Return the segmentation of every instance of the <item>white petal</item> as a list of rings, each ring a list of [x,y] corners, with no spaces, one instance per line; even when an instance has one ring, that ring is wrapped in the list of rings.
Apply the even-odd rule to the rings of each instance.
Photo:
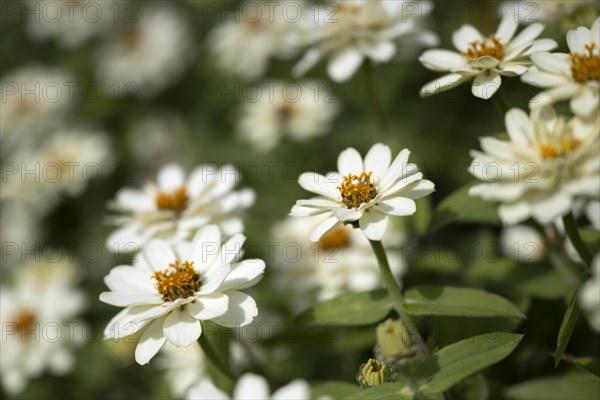
[[[456,52],[447,50],[437,49],[433,50],[425,50],[418,60],[427,68],[436,71],[451,71],[456,68],[464,68],[466,64],[463,56]]]
[[[186,256],[188,260],[196,262],[196,266],[201,264],[206,265],[211,265],[212,263],[218,256],[221,245],[221,233],[219,227],[215,225],[208,225],[199,230],[194,237],[191,249],[190,254]]]
[[[275,391],[272,396],[272,400],[304,400],[310,398],[311,389],[308,383],[303,380],[297,379],[293,381]]]
[[[333,208],[333,213],[339,221],[344,221],[342,222],[351,221],[355,221],[357,220],[362,216],[363,212],[353,208],[351,209],[339,207],[334,209]]]
[[[501,21],[497,31],[496,30],[496,35],[501,41],[501,42],[505,44],[510,42],[514,35],[518,27],[518,19],[516,14],[508,12],[504,16]]]
[[[153,210],[155,207],[154,199],[145,192],[137,189],[126,188],[122,188],[117,192],[116,197],[117,206],[120,207],[136,211],[136,212]]]
[[[558,45],[555,40],[549,39],[536,39],[533,44],[522,53],[520,57],[523,56],[530,56],[535,53],[540,52],[546,52],[554,49],[558,47]],[[507,57],[511,55],[510,53],[506,58],[507,60],[511,58]],[[516,51],[514,55],[518,54]]]
[[[176,164],[169,164],[161,168],[159,172],[158,171],[157,182],[159,187],[162,191],[171,192],[179,188],[184,187],[185,183],[185,172],[182,167]]]
[[[467,24],[464,25],[458,30],[453,33],[452,40],[454,45],[459,51],[463,53],[467,51],[470,47],[470,43],[474,41],[483,41],[484,39],[480,32],[472,25]]]
[[[407,164],[410,153],[409,149],[403,149],[394,160],[386,172],[381,176],[380,185],[384,191],[398,179],[402,176],[404,170]]]
[[[349,174],[360,175],[360,173],[364,172],[364,167],[362,158],[357,150],[353,148],[347,148],[346,150],[342,151],[338,157],[338,170],[339,174],[345,177]]]
[[[305,52],[303,57],[296,63],[292,69],[292,75],[295,77],[299,77],[303,75],[310,69],[319,62],[323,54],[319,51],[314,49],[310,49]]]
[[[171,247],[165,242],[161,240],[156,239],[149,242],[142,252],[151,268],[154,270],[161,270],[167,268],[172,263],[176,261],[176,257]]]
[[[137,323],[133,322],[137,315],[141,314],[154,307],[155,306],[138,306],[134,307],[129,307],[122,310],[109,321],[103,333],[105,339],[110,338],[117,339],[129,336],[139,331],[144,326],[147,321]]]
[[[501,219],[505,224],[509,225],[513,225],[521,222],[525,220],[530,216],[531,210],[529,206],[526,202],[510,203],[509,205],[508,203],[501,204],[498,209],[498,214]],[[485,190],[485,185],[479,185]],[[478,186],[470,188],[474,189]],[[468,192],[471,193],[471,190]]]
[[[232,289],[243,289],[254,285],[261,279],[265,269],[265,264],[263,260],[257,259],[247,259],[236,265],[232,266],[231,272],[227,276],[221,285],[219,290],[224,291]]]
[[[224,392],[214,386],[212,382],[206,380],[199,383],[191,387],[188,391],[186,395],[186,400],[204,400],[208,399],[213,400],[231,400],[230,396]]]
[[[328,64],[327,69],[329,76],[336,82],[343,82],[351,78],[360,66],[363,60],[363,55],[352,47],[350,47],[332,56],[332,58]]]
[[[570,104],[571,109],[574,113],[578,115],[587,116],[591,115],[594,111],[598,110],[599,98],[598,89],[587,87],[583,88],[580,94],[572,98]]]
[[[365,158],[364,163],[365,172],[373,172],[375,177],[382,177],[389,167],[391,162],[391,151],[389,146],[378,143],[371,147]]]
[[[402,196],[412,199],[418,199],[426,196],[430,194],[435,191],[435,187],[434,183],[428,180],[422,179],[417,182],[415,182],[408,186],[401,192]]]
[[[265,400],[270,398],[270,396],[268,384],[265,378],[251,373],[245,373],[238,381],[234,390],[233,399],[238,400]]]
[[[143,305],[152,305],[161,304],[163,301],[161,297],[157,293],[137,292],[130,292],[120,291],[118,292],[105,292],[101,293],[99,299],[103,302],[114,306],[123,307]]]
[[[540,224],[545,225],[550,224],[559,217],[563,216],[570,210],[572,202],[571,197],[567,194],[559,192],[548,198],[536,203],[532,207],[532,212],[533,216]]]
[[[537,67],[543,70],[559,74],[563,74],[568,76],[571,75],[571,70],[569,61],[569,57],[567,54],[557,53],[539,52],[531,55],[531,59]]]
[[[493,96],[499,88],[501,84],[501,76],[495,72],[491,71],[478,74],[475,78],[472,87],[472,92],[474,96],[487,100]]]
[[[215,265],[211,266],[202,276],[205,281],[203,281],[199,291],[196,293],[199,295],[204,295],[209,294],[217,290],[230,272],[232,267],[228,264],[221,264],[215,263]]]
[[[472,78],[473,75],[462,74],[456,73],[451,73],[443,76],[426,84],[421,88],[420,93],[421,96],[424,97],[443,92],[452,89],[456,87],[462,83]]]
[[[534,139],[534,127],[527,114],[522,109],[514,108],[508,111],[505,116],[505,124],[509,135],[512,141],[519,144],[527,145]]]
[[[365,212],[363,216],[359,221],[359,225],[363,233],[369,240],[380,241],[384,237],[387,227],[389,219],[386,215],[374,209],[370,209]]]
[[[250,323],[258,314],[257,306],[253,298],[239,291],[228,291],[227,294],[229,297],[229,304],[227,312],[221,316],[212,319],[214,322],[227,327],[237,327],[244,326]]]
[[[227,264],[231,263],[238,255],[241,251],[246,238],[243,234],[236,234],[226,242],[225,242],[221,248],[221,254],[219,260],[220,263]]]
[[[363,47],[362,49],[365,55],[371,59],[376,62],[386,62],[390,60],[394,55],[396,51],[396,47],[393,42],[389,41],[381,42]]]
[[[412,199],[401,197],[394,197],[392,198],[388,198],[380,202],[376,207],[376,209],[386,214],[396,216],[404,216],[413,215],[416,211],[416,203]]]
[[[510,44],[510,48],[514,49],[526,45],[532,41],[539,36],[544,29],[543,25],[538,23],[534,23],[529,25],[518,34]]]
[[[497,58],[489,56],[483,56],[475,59],[471,59],[466,63],[470,68],[480,70],[490,70],[496,68],[500,62]]]
[[[520,76],[526,73],[531,67],[525,65],[513,62],[504,63],[500,68],[498,72],[502,75],[511,77]]]
[[[135,358],[137,363],[141,365],[145,365],[155,356],[166,341],[163,331],[163,325],[165,318],[165,316],[153,322],[146,328],[137,345],[135,351]]]
[[[150,275],[146,274],[139,268],[128,266],[119,266],[112,268],[107,276],[105,276],[104,281],[111,291],[119,291],[140,292],[153,294],[156,293]]]
[[[300,175],[298,182],[301,187],[306,190],[320,195],[332,199],[336,199],[339,197],[339,193],[336,189],[336,185],[331,178],[316,173],[308,172]]]
[[[569,99],[577,94],[581,90],[581,86],[577,84],[568,84],[562,85],[540,92],[530,99],[529,106],[533,111],[533,109],[549,105],[558,102]]]
[[[168,341],[176,347],[187,347],[196,341],[201,336],[201,325],[199,321],[190,315],[187,311],[177,308],[168,314],[164,322],[163,331]]]
[[[562,85],[569,84],[569,80],[566,76],[559,74],[546,72],[541,70],[536,67],[531,67],[526,73],[522,75],[521,79],[524,83],[535,86],[544,88]]]
[[[331,211],[331,208],[326,208],[328,209],[316,207],[304,206],[297,204],[292,207],[292,209],[288,215],[295,217],[302,217],[313,216],[325,213]],[[337,203],[336,206],[337,208]]]
[[[317,242],[325,235],[341,224],[341,222],[334,216],[330,216],[317,226],[311,233],[308,239],[313,242]]]
[[[193,302],[187,304],[186,307],[187,312],[193,317],[199,320],[208,320],[222,315],[227,311],[229,303],[229,298],[226,294],[220,293],[213,293],[197,297]]]

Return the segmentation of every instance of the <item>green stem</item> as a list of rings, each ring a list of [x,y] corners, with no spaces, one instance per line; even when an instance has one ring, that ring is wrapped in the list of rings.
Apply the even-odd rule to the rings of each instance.
[[[577,224],[574,217],[571,212],[563,217],[563,221],[566,233],[571,242],[581,258],[587,267],[590,268],[592,263],[593,258],[592,254],[583,240],[579,232]]]
[[[365,71],[366,83],[371,106],[373,110],[379,125],[382,134],[382,138],[385,139],[389,131],[387,121],[383,109],[376,93],[374,76],[373,65],[369,60],[365,60]]]
[[[218,369],[220,373],[229,379],[233,382],[237,380],[236,376],[218,355],[213,346],[208,341],[206,333],[204,333],[199,337],[199,342],[200,346],[203,351],[204,355],[208,358],[213,366]]]
[[[421,355],[425,357],[429,356],[429,351],[419,333],[414,322],[409,314],[404,311],[404,298],[399,288],[391,271],[385,250],[381,242],[370,240],[370,243],[378,262],[382,275],[384,281],[386,285],[388,292],[392,296],[396,310],[403,322],[408,326],[412,326],[414,329],[412,330],[413,336],[412,338],[417,346]]]
[[[504,121],[505,116],[508,111],[508,107],[504,98],[499,88],[498,90],[492,98],[497,110],[499,113],[502,120]]]

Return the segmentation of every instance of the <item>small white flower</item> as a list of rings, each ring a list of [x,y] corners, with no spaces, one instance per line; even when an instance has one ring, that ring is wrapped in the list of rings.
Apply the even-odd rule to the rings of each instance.
[[[537,262],[544,259],[546,251],[544,238],[535,228],[525,225],[518,225],[504,228],[501,233],[500,242],[503,254],[512,259],[519,262]]]
[[[242,114],[237,127],[237,134],[240,139],[249,143],[255,150],[263,152],[273,149],[279,142],[283,136],[287,136],[294,141],[299,142],[323,135],[330,131],[333,119],[339,112],[338,100],[327,91],[321,82],[303,82],[289,90],[290,96],[286,92],[287,82],[271,82],[276,86],[272,96],[263,95],[258,101],[243,103],[241,110]]]
[[[599,109],[600,93],[600,18],[597,18],[590,29],[583,27],[567,32],[567,42],[570,50],[570,54],[541,52],[532,55],[531,58],[534,64],[527,73],[522,76],[522,82],[548,89],[531,98],[530,108],[541,107],[561,101],[570,100],[571,111],[577,115],[588,117]]]
[[[311,392],[309,384],[303,380],[297,379],[282,387],[276,390],[271,396],[268,383],[264,377],[249,373],[245,373],[237,382],[235,386],[233,396],[230,396],[226,393],[215,387],[211,381],[205,380],[192,387],[188,392],[185,400],[200,400],[204,399],[221,400],[249,400],[253,399],[270,400],[309,400]]]
[[[323,215],[327,218],[314,229],[310,236],[311,241],[318,242],[323,236],[345,223],[351,223],[359,226],[367,239],[379,241],[384,237],[390,216],[407,216],[416,213],[416,204],[413,200],[426,196],[434,191],[434,185],[431,181],[425,180],[415,164],[408,163],[409,149],[403,149],[393,162],[390,148],[382,144],[376,144],[369,151],[364,160],[354,148],[345,149],[338,157],[338,172],[332,172],[325,176],[315,173],[303,173],[299,178],[299,183],[303,188],[321,196],[306,200],[298,200],[289,215],[301,217]]]
[[[421,90],[421,96],[427,96],[449,90],[465,82],[473,80],[472,89],[473,95],[479,98],[490,99],[499,88],[502,81],[501,76],[510,77],[520,76],[528,70],[531,64],[530,57],[535,52],[551,50],[557,46],[556,41],[549,39],[536,39],[544,29],[543,25],[537,23],[529,25],[525,29],[515,36],[518,26],[517,18],[511,13],[507,13],[502,19],[496,33],[486,38],[473,26],[468,24],[464,25],[452,35],[452,40],[454,45],[459,52],[438,49],[425,51],[419,59],[426,68],[436,71],[450,73],[425,85]]]
[[[0,318],[3,339],[0,345],[0,376],[4,389],[12,395],[24,389],[28,381],[39,377],[47,370],[54,374],[63,375],[71,370],[75,361],[71,347],[81,341],[82,322],[74,320],[84,307],[85,301],[83,293],[75,288],[76,269],[74,265],[64,261],[66,254],[62,254],[58,262],[29,263],[18,266],[14,271],[16,275],[14,284],[9,286],[3,284],[0,290]],[[43,258],[43,254],[37,254],[38,258]]]
[[[101,82],[113,92],[122,95],[133,95],[141,97],[152,97],[180,77],[186,67],[192,59],[194,49],[191,30],[186,20],[174,9],[169,6],[148,6],[136,14],[136,22],[124,23],[114,34],[110,41],[98,49],[96,56],[96,72]]]
[[[281,3],[259,2],[252,2],[242,3],[242,11],[238,12],[231,20],[219,25],[210,33],[208,41],[218,67],[226,72],[237,75],[246,80],[253,80],[258,78],[266,72],[270,58],[276,58],[285,59],[294,56],[298,50],[291,35],[296,25],[285,13],[286,8],[280,7]],[[295,1],[292,10],[303,5],[303,2]]]
[[[347,81],[355,74],[365,59],[378,63],[388,62],[397,54],[414,49],[415,45],[436,45],[438,41],[437,36],[423,28],[422,20],[427,13],[432,10],[428,2],[412,2],[412,12],[408,13],[402,1],[383,0],[379,1],[359,0],[334,0],[309,11],[299,30],[298,41],[309,47],[304,56],[296,65],[292,71],[295,76],[303,75],[323,58],[329,58],[327,70],[331,79],[337,82]]]
[[[600,198],[600,154],[598,150],[600,131],[598,120],[588,123],[577,118],[567,119],[557,116],[551,107],[544,107],[533,110],[530,116],[520,109],[512,109],[506,114],[505,121],[510,141],[504,141],[491,137],[481,138],[481,146],[484,152],[472,151],[473,161],[468,171],[479,179],[488,182],[472,187],[469,193],[487,200],[500,202],[499,216],[507,224],[516,224],[531,217],[544,226],[569,212],[577,199],[591,200]]]
[[[600,254],[597,254],[593,260],[591,269],[592,275],[582,288],[579,297],[579,303],[587,318],[590,325],[595,331],[600,332]]]
[[[166,379],[173,395],[178,398],[184,397],[188,389],[197,382],[207,377],[204,355],[198,343],[194,342],[190,346],[183,348],[176,347],[167,342],[161,349],[155,364],[164,371]]]
[[[347,225],[341,225],[320,239],[318,243],[311,243],[308,239],[309,235],[320,222],[320,217],[316,217],[296,218],[289,217],[274,226],[272,236],[286,249],[294,249],[277,253],[275,266],[278,267],[276,278],[283,289],[291,291],[294,300],[290,303],[295,311],[299,312],[319,302],[331,299],[345,293],[369,291],[383,286],[377,261],[367,239],[360,231]],[[383,241],[388,257],[391,270],[398,280],[404,271],[405,267],[399,247],[403,237],[392,224]]]
[[[152,240],[142,251],[135,266],[116,266],[105,278],[105,282],[111,291],[101,293],[100,300],[111,305],[125,308],[112,319],[105,330],[105,338],[119,339],[143,330],[135,352],[135,359],[140,364],[147,364],[167,341],[177,347],[186,347],[197,341],[202,332],[201,321],[209,320],[227,327],[238,327],[248,325],[258,313],[255,301],[249,296],[239,290],[252,286],[261,279],[265,266],[263,260],[246,260],[233,265],[241,250],[245,238],[242,234],[235,235],[221,246],[221,232],[217,226],[209,225],[198,231],[192,242],[180,242],[175,249],[162,240]]]
[[[156,183],[148,183],[141,189],[126,187],[119,190],[110,208],[121,214],[112,218],[112,222],[120,226],[107,239],[106,246],[113,251],[130,251],[138,249],[152,238],[160,238],[170,243],[175,243],[182,240],[189,240],[200,227],[213,223],[218,225],[227,237],[243,231],[243,222],[237,215],[254,203],[254,191],[247,189],[233,192],[233,188],[240,179],[239,173],[230,164],[219,168],[214,165],[206,164],[196,167],[187,178],[184,169],[176,164],[168,164],[159,170]]]

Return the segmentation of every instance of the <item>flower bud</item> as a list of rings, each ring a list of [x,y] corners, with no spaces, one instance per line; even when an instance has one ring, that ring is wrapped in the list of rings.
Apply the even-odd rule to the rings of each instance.
[[[377,326],[376,330],[377,344],[377,351],[378,355],[385,360],[394,361],[405,357],[413,353],[410,337],[401,320],[396,320],[388,319]]]
[[[363,388],[367,387],[380,385],[389,381],[395,376],[393,368],[389,367],[384,363],[375,359],[369,359],[366,363],[362,364],[356,377],[358,382]]]

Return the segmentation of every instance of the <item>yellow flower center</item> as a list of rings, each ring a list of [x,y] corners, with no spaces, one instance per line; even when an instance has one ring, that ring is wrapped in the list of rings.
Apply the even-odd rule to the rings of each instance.
[[[539,152],[543,159],[554,159],[565,156],[570,152],[578,148],[581,143],[581,141],[577,139],[563,139],[560,143],[560,145],[550,144],[541,144],[539,147]]]
[[[340,192],[342,199],[342,203],[348,208],[358,208],[363,203],[367,203],[376,197],[378,193],[372,180],[372,172],[367,173],[363,172],[359,176],[351,174],[344,177],[341,186],[336,187]]]
[[[29,333],[34,329],[36,322],[36,315],[29,311],[22,311],[18,314],[17,314],[12,323],[16,330],[16,333],[20,333],[21,335]]]
[[[329,233],[323,237],[321,239],[318,243],[319,248],[323,250],[333,249],[331,248],[339,249],[348,246],[350,242],[350,238],[349,229],[343,226],[340,226]]]
[[[157,281],[156,287],[163,300],[168,302],[173,301],[179,298],[185,299],[194,295],[201,287],[201,279],[199,274],[193,266],[193,262],[176,260],[174,263],[169,264],[168,268],[162,271],[155,272],[151,277]]]
[[[476,59],[485,56],[490,56],[495,58],[499,60],[502,60],[504,56],[504,45],[500,41],[498,37],[491,35],[488,40],[484,41],[477,40],[469,43],[470,48],[463,54],[469,59]]]
[[[170,210],[175,212],[180,213],[186,209],[189,201],[189,197],[187,191],[184,187],[176,189],[173,193],[168,193],[162,192],[157,195],[155,199],[156,205],[160,210]]]
[[[583,54],[577,53],[570,53],[571,69],[574,80],[578,82],[583,83],[593,80],[600,80],[600,55],[594,55],[593,52],[597,46],[595,42],[584,46],[588,53]]]

